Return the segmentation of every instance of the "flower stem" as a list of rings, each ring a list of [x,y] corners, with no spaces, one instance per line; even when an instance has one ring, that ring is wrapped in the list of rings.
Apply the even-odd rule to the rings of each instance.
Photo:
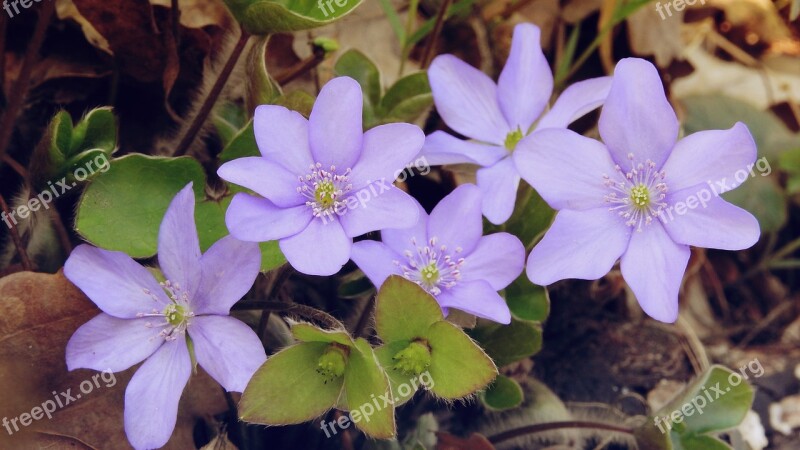
[[[20,257],[23,268],[28,271],[32,271],[32,265],[21,239],[17,229],[16,224],[11,216],[8,206],[5,201],[4,197],[0,193],[0,207],[5,214],[7,219],[12,219],[8,223],[12,239]]]
[[[296,64],[274,78],[277,84],[282,86],[296,79],[317,67],[321,62],[325,60],[326,53],[325,49],[320,46],[314,46],[312,55]]]
[[[0,161],[7,152],[14,129],[14,125],[28,94],[31,76],[35,65],[39,58],[39,54],[51,19],[55,9],[55,2],[48,2],[41,7],[34,32],[26,51],[26,55],[18,76],[10,90],[7,105],[0,121]]]
[[[444,0],[439,10],[435,24],[428,43],[427,44],[422,61],[422,69],[427,69],[433,58],[435,52],[436,42],[443,28],[444,23],[447,11],[452,3],[452,0]]]
[[[184,135],[177,147],[174,156],[184,156],[188,151],[190,146],[211,112],[216,102],[239,59],[251,35],[243,29],[240,29],[240,36],[225,65],[198,113],[194,118],[191,125]]]
[[[272,312],[283,312],[292,314],[296,314],[323,324],[329,328],[335,328],[340,329],[345,327],[334,317],[318,309],[304,305],[284,302],[264,301],[252,301],[234,305],[233,310],[268,310]]]
[[[375,297],[371,296],[366,304],[365,304],[363,309],[356,324],[353,332],[353,336],[357,338],[361,335],[366,328],[367,325],[375,304]]]
[[[781,248],[773,254],[770,258],[771,261],[777,261],[782,259],[790,255],[800,248],[800,237],[793,240]]]
[[[609,431],[633,435],[633,429],[626,427],[604,423],[584,421],[562,421],[558,422],[554,422],[530,425],[509,430],[492,436],[488,438],[491,443],[495,445],[505,441],[520,437],[525,435],[567,428],[578,429],[592,429]]]

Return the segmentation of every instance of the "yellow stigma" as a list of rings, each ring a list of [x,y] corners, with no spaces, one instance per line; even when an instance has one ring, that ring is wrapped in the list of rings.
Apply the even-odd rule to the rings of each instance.
[[[630,189],[630,198],[634,206],[638,208],[643,209],[649,206],[650,202],[650,193],[647,187],[643,184],[639,184]]]
[[[431,364],[431,353],[430,349],[425,341],[416,340],[411,342],[407,347],[397,353],[393,358],[395,362],[393,368],[407,375],[419,375],[425,371]]]
[[[431,286],[436,284],[438,281],[440,276],[439,269],[436,262],[431,262],[420,270],[420,274],[423,282],[426,284]]]
[[[186,310],[183,306],[176,304],[172,303],[165,308],[163,313],[169,323],[174,326],[178,326],[186,320]]]
[[[315,191],[315,199],[317,203],[322,209],[326,209],[330,207],[334,204],[334,195],[336,191],[336,188],[333,182],[326,180],[318,184]]]
[[[324,383],[326,383],[342,376],[345,370],[347,361],[347,349],[342,346],[335,343],[331,343],[320,357],[318,361],[318,365],[316,371],[325,379]]]
[[[506,138],[504,144],[506,149],[510,151],[514,151],[516,147],[520,140],[524,137],[522,132],[520,128],[517,129],[509,133]]]

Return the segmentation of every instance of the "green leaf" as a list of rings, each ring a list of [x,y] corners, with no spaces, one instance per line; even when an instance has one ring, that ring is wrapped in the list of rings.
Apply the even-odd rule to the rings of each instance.
[[[581,24],[579,20],[574,26],[571,32],[563,53],[559,61],[554,74],[554,79],[561,80],[565,78],[574,60],[578,41],[580,34]]]
[[[117,127],[116,118],[111,107],[95,108],[87,114],[76,127],[75,134],[81,134],[83,138],[79,148],[73,148],[72,151],[95,149],[102,149],[109,157],[115,149],[117,144]],[[72,146],[76,145],[75,141]]]
[[[208,200],[197,203],[195,209],[195,217],[201,249],[204,252],[216,242],[229,234],[225,221],[225,214],[233,196],[226,196],[218,201]],[[261,271],[266,272],[274,269],[286,263],[286,260],[279,247],[277,241],[259,243],[262,255],[261,262]]]
[[[280,105],[297,112],[307,118],[310,116],[315,100],[315,98],[309,94],[303,91],[295,91],[278,98],[275,102],[276,105]]]
[[[397,81],[386,93],[381,103],[382,117],[381,123],[400,122],[411,122],[415,120],[433,105],[433,98],[426,72],[418,72],[404,77]]]
[[[197,198],[202,198],[205,184],[204,170],[195,159],[188,157],[173,158],[153,157],[133,153],[113,161],[108,172],[98,174],[85,190],[79,202],[75,224],[75,230],[88,241],[97,246],[108,250],[124,252],[135,258],[146,258],[156,254],[158,231],[166,209],[176,194],[190,182],[194,183],[193,188]]]
[[[292,326],[291,330],[295,339],[306,342],[319,342],[330,343],[335,342],[348,347],[352,347],[354,345],[351,337],[346,331],[340,330],[324,330],[309,324],[303,323],[299,323]]]
[[[522,320],[542,322],[548,317],[550,308],[550,301],[548,292],[545,287],[536,285],[531,282],[524,273],[505,289],[505,297],[512,314],[515,317]]]
[[[297,424],[316,418],[332,408],[339,398],[344,381],[344,376],[326,384],[324,377],[317,373],[319,359],[326,350],[329,344],[318,342],[305,342],[287,348],[273,355],[256,371],[245,390],[238,407],[241,420],[248,422],[269,425]]]
[[[541,326],[537,323],[512,319],[510,325],[493,324],[477,328],[470,334],[478,341],[499,367],[512,363],[531,356],[541,351],[542,341],[542,333]]]
[[[411,340],[423,336],[432,324],[444,318],[438,303],[433,297],[417,284],[402,277],[393,275],[384,282],[378,293],[376,302],[375,323],[377,334],[383,341],[388,343],[400,340]]]
[[[517,381],[500,374],[482,395],[482,399],[484,404],[491,409],[497,411],[515,408],[521,405],[524,398],[522,389]]]
[[[392,392],[396,407],[406,402],[412,398],[421,384],[418,376],[406,374],[401,371],[393,368],[395,362],[393,358],[396,354],[407,347],[412,342],[409,340],[401,340],[389,343],[375,349],[375,353],[380,365],[383,367],[389,379]]]
[[[497,376],[497,369],[489,356],[458,327],[446,321],[441,321],[431,325],[426,334],[432,357],[429,372],[433,382],[430,390],[437,396],[451,400],[463,398],[487,386]]]
[[[247,76],[245,78],[245,103],[248,114],[253,114],[256,107],[260,105],[271,104],[275,99],[281,95],[281,88],[270,76],[267,70],[266,63],[266,53],[269,40],[269,36],[261,36],[256,38],[247,56],[246,65]]]
[[[380,5],[387,17],[387,19],[400,44],[403,45],[405,38],[405,32],[403,25],[397,12],[392,4],[391,0],[378,0]]]
[[[752,404],[754,394],[752,389],[747,382],[742,379],[741,375],[722,366],[715,365],[690,384],[683,392],[654,415],[662,418],[668,417],[674,431],[680,434],[701,434],[726,430],[734,427],[741,423]]]
[[[66,161],[59,169],[58,175],[65,177],[68,184],[75,182],[79,184],[91,179],[99,174],[109,170],[110,166],[110,161],[104,150],[100,149],[91,149],[76,154]]]
[[[725,199],[751,212],[759,221],[762,231],[775,231],[783,227],[786,221],[787,201],[772,172],[770,162],[776,162],[781,155],[788,150],[800,147],[800,134],[793,134],[772,112],[762,111],[747,103],[719,95],[690,96],[681,100],[687,111],[685,130],[687,134],[710,129],[728,129],[738,121],[745,123],[751,133],[758,148],[759,159],[747,180],[736,189],[723,195]],[[741,169],[750,172],[750,168],[743,167]]]
[[[322,36],[318,36],[312,41],[312,45],[315,49],[319,49],[323,51],[325,58],[330,54],[339,50],[340,46],[339,42],[335,39]]]
[[[732,447],[715,437],[706,435],[694,435],[690,434],[680,436],[679,440],[676,439],[676,435],[673,433],[671,434],[673,445],[675,450],[732,450]]]
[[[221,102],[214,110],[213,123],[224,147],[226,147],[238,132],[242,128],[246,125],[248,118],[243,108],[235,103],[231,102]]]
[[[786,198],[782,190],[778,185],[776,180],[771,177],[757,176],[749,179],[735,190],[722,194],[722,198],[752,213],[758,220],[762,232],[778,231],[786,224],[788,216],[788,207]]]
[[[675,450],[670,436],[672,433],[663,432],[654,426],[653,419],[649,417],[646,420],[632,431],[639,450]]]
[[[381,88],[380,73],[376,65],[363,53],[352,48],[340,56],[334,67],[335,74],[338,76],[348,76],[356,80],[361,86],[364,96],[365,106],[369,106],[370,110],[379,104],[381,96]]]
[[[197,227],[201,251],[204,252],[216,242],[229,234],[225,221],[225,213],[233,196],[226,196],[218,202],[210,200],[196,203],[195,210],[195,220]]]
[[[779,156],[779,168],[784,171],[788,173],[795,174],[800,174],[800,147],[786,151]]]
[[[352,420],[356,426],[372,438],[387,439],[395,436],[396,430],[390,385],[386,374],[380,366],[371,346],[366,340],[360,338],[355,341],[355,347],[351,349],[344,377],[344,384],[347,406],[350,412]]]
[[[280,249],[278,241],[270,241],[268,242],[263,242],[259,244],[261,251],[262,258],[261,269],[262,272],[267,272],[284,265],[287,261],[284,255]]]
[[[238,131],[233,138],[220,154],[219,157],[221,163],[244,157],[261,156],[257,146],[254,133],[253,120],[247,122],[245,127]]]
[[[792,195],[800,192],[800,147],[781,153],[779,160],[779,165],[780,169],[789,175],[786,188],[788,194]]]
[[[514,211],[512,215],[505,225],[505,231],[517,236],[528,249],[531,249],[533,246],[549,227],[553,220],[555,212],[541,197],[534,189],[524,184],[518,193]]]
[[[63,164],[63,162],[71,153],[72,142],[73,124],[70,114],[62,109],[53,118],[50,124],[49,128],[51,135],[50,155],[53,163],[57,166]]]
[[[405,47],[407,47],[415,45],[433,31],[437,18],[434,16],[425,21],[415,32],[408,36],[405,42]],[[449,7],[445,15],[445,20],[455,16],[463,16],[467,15],[471,12],[476,0],[458,0]]]
[[[236,19],[250,34],[263,35],[282,32],[290,32],[309,29],[328,24],[348,14],[358,6],[362,0],[335,0],[319,2],[315,0],[225,0],[226,4]]]
[[[347,299],[360,298],[365,296],[374,294],[374,287],[367,277],[360,270],[353,273],[354,276],[348,275],[347,279],[343,279],[341,284],[338,289],[338,297]]]
[[[727,129],[731,127],[738,121],[745,123],[751,133],[758,148],[759,157],[765,156],[770,161],[776,161],[780,154],[787,150],[800,147],[800,134],[792,133],[773,113],[760,110],[745,102],[720,95],[711,94],[707,95],[686,97],[680,100],[685,107],[687,113],[684,127],[687,135],[698,131],[714,129]]]

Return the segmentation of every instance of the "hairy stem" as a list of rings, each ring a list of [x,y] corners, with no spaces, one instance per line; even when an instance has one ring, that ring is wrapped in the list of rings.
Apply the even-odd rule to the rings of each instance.
[[[425,50],[422,62],[422,68],[427,69],[433,59],[438,38],[442,31],[447,11],[452,3],[452,0],[444,0],[438,13],[436,21]]]
[[[39,59],[39,53],[55,8],[55,2],[45,2],[41,7],[33,35],[28,45],[25,58],[18,76],[10,90],[5,112],[0,120],[0,161],[7,152],[13,133],[16,120],[27,97],[30,86],[30,79],[35,65]]]
[[[239,38],[227,61],[200,110],[194,118],[191,125],[186,132],[179,143],[173,156],[184,156],[188,152],[190,147],[212,110],[216,102],[239,59],[251,35],[241,28]]]
[[[530,425],[509,430],[492,436],[488,438],[491,443],[496,445],[502,442],[530,434],[562,429],[592,429],[609,431],[633,435],[633,431],[631,428],[604,423],[583,421],[562,421],[558,422],[554,422]]]
[[[5,216],[4,219],[8,221],[7,224],[9,227],[12,239],[19,254],[22,265],[25,270],[30,271],[32,270],[32,264],[25,249],[17,229],[15,221],[10,216],[10,211],[4,197],[0,193],[0,207]]]
[[[296,79],[317,67],[325,58],[326,54],[325,49],[320,46],[314,46],[312,55],[296,64],[282,73],[275,77],[276,83],[282,86]]]
[[[308,319],[322,324],[328,328],[343,328],[342,324],[334,317],[318,309],[304,305],[284,302],[264,301],[252,301],[234,305],[233,310],[268,310],[272,312],[280,312],[298,315]]]

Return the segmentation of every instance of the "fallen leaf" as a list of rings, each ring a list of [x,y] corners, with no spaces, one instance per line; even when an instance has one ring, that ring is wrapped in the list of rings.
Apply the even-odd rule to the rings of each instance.
[[[715,57],[698,44],[688,47],[684,55],[695,69],[689,76],[675,79],[671,87],[673,95],[677,98],[716,93],[744,101],[760,109],[764,110],[775,104],[786,102],[791,103],[800,97],[800,65],[795,64],[791,66],[783,63],[784,57],[766,58],[762,69],[752,68],[737,63],[724,61]]]
[[[655,8],[646,5],[638,10],[627,19],[629,42],[633,53],[642,56],[654,55],[657,66],[664,68],[670,65],[673,59],[680,58],[683,48],[683,43],[681,37],[681,27],[685,10],[677,11],[670,17],[663,20]]]
[[[179,0],[178,5],[180,12],[180,23],[185,26],[191,28],[201,28],[210,25],[218,25],[226,29],[231,20],[230,16],[223,2],[216,0]],[[172,0],[150,0],[150,4],[171,8]]]
[[[113,56],[113,52],[107,39],[100,34],[97,30],[80,12],[72,0],[56,0],[56,11],[57,17],[61,20],[65,20],[69,19],[73,20],[79,24],[88,42],[94,46]]]
[[[100,312],[93,304],[60,273],[54,275],[26,272],[21,272],[0,279],[0,387],[5,395],[0,410],[0,417],[15,418],[54,398],[54,393],[70,392],[76,399],[53,412],[52,419],[45,417],[10,437],[0,428],[0,448],[46,448],[96,448],[129,448],[123,425],[124,395],[126,385],[136,368],[110,376],[87,370],[66,371],[65,346],[76,329]],[[226,411],[227,407],[220,386],[200,370],[199,375],[192,377],[181,400],[177,425],[171,439],[165,448],[182,450],[194,448],[193,430],[197,421]],[[80,398],[76,395],[88,381],[94,388]]]

